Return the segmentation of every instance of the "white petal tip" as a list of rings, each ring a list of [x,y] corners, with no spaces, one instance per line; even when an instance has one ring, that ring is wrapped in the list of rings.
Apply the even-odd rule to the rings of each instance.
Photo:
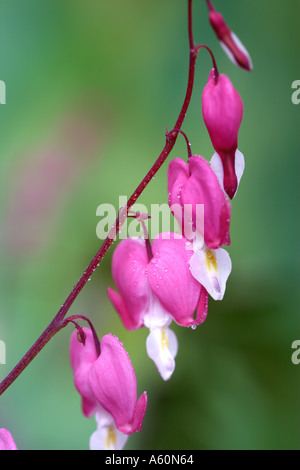
[[[166,381],[170,379],[174,371],[175,367],[175,359],[178,349],[178,345],[177,338],[174,332],[166,327],[161,328],[154,328],[152,331],[151,329],[146,341],[146,346],[148,355],[154,362],[163,380]]]
[[[229,196],[225,193],[223,181],[224,177],[224,173],[223,166],[221,158],[217,152],[215,152],[210,161],[211,167],[217,177],[220,186],[224,193],[227,198]],[[233,197],[235,197],[245,168],[245,162],[244,155],[237,149],[235,153],[235,172],[237,179],[237,188],[235,193]]]

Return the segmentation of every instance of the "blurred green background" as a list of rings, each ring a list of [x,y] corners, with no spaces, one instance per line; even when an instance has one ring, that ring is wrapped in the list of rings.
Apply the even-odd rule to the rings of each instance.
[[[0,105],[0,204],[1,220],[0,339],[6,343],[6,365],[0,365],[0,380],[6,376],[49,323],[100,246],[96,233],[96,208],[103,203],[118,205],[118,196],[131,194],[163,148],[166,124],[170,130],[177,119],[185,92],[188,66],[187,6],[186,0],[69,1],[65,0],[2,0],[0,8],[0,79],[6,83],[7,105]],[[232,202],[231,245],[229,249],[233,265],[224,300],[219,302],[210,301],[207,321],[195,330],[172,326],[180,341],[175,370],[170,382],[164,383],[145,352],[146,330],[127,332],[107,299],[106,288],[113,285],[110,269],[113,248],[71,308],[70,315],[83,313],[91,318],[100,336],[112,331],[123,341],[136,371],[139,395],[147,389],[149,402],[142,432],[131,436],[125,449],[299,449],[299,386],[300,367],[291,362],[292,342],[300,338],[299,309],[299,130],[300,105],[291,104],[292,82],[300,79],[299,52],[299,0],[290,0],[287,4],[278,0],[228,1],[215,0],[214,4],[249,50],[254,64],[253,73],[247,73],[231,64],[223,53],[209,25],[205,1],[194,0],[194,41],[211,46],[220,70],[228,75],[244,100],[244,117],[239,136],[239,148],[245,155],[246,167],[237,196]],[[0,399],[0,427],[9,428],[20,449],[87,449],[90,435],[95,429],[95,420],[83,418],[69,363],[70,326],[55,337]],[[210,56],[204,51],[198,56],[193,97],[183,128],[191,142],[193,151],[210,159],[213,151],[201,114],[201,94],[211,68]],[[138,201],[146,205],[167,202],[166,163]],[[187,155],[184,139],[179,137],[170,158]]]

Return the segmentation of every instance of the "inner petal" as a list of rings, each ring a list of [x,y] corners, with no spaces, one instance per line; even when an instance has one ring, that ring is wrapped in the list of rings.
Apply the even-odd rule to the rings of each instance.
[[[161,328],[167,326],[172,322],[172,318],[168,311],[164,308],[156,296],[151,290],[150,295],[148,312],[144,316],[143,322],[146,327],[150,329],[157,328]]]
[[[99,408],[95,416],[97,424],[97,430],[91,435],[90,440],[90,450],[122,450],[126,443],[129,436],[118,430],[114,421],[112,415],[105,410],[99,405]]]
[[[214,252],[211,250],[207,248],[205,250],[205,260],[206,266],[209,272],[215,271],[217,275],[218,272],[218,269],[216,257]]]
[[[147,337],[146,344],[148,356],[153,360],[163,380],[168,380],[174,372],[175,366],[175,359],[178,349],[178,345],[177,338],[174,332],[166,327],[161,328],[155,328],[151,330],[149,336]]]
[[[231,261],[229,255],[225,250],[220,248],[215,250],[206,249],[195,251],[191,258],[189,263],[191,272],[194,277],[207,291],[214,300],[222,300],[225,292],[226,284],[227,279],[231,271]]]

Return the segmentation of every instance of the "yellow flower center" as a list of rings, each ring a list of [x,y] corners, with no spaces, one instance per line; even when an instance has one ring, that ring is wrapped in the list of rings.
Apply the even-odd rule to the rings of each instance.
[[[110,425],[108,428],[106,440],[106,445],[107,449],[114,448],[116,447],[116,434],[115,429],[113,425]]]
[[[216,257],[215,255],[210,249],[206,248],[205,253],[206,255],[205,259],[206,267],[210,273],[213,267],[214,271],[218,272],[218,269]]]
[[[164,328],[162,328],[161,331],[161,347],[164,351],[165,347],[167,350],[169,346],[168,345],[168,339]]]

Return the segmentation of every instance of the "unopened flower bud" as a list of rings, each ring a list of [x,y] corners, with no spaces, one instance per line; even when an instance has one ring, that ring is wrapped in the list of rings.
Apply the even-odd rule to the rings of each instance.
[[[235,158],[238,142],[238,133],[243,114],[243,104],[240,96],[233,86],[229,78],[222,73],[215,82],[213,69],[210,74],[202,95],[202,108],[203,118],[211,139],[212,145],[221,158],[224,172],[224,190],[231,200],[236,192],[238,184],[235,168]]]
[[[221,46],[228,57],[235,65],[239,66],[244,69],[251,71],[253,67],[252,63],[251,58],[247,50],[236,35],[230,30],[225,21],[222,15],[215,10],[211,3],[207,1],[209,9],[209,19],[210,23],[218,38]]]

